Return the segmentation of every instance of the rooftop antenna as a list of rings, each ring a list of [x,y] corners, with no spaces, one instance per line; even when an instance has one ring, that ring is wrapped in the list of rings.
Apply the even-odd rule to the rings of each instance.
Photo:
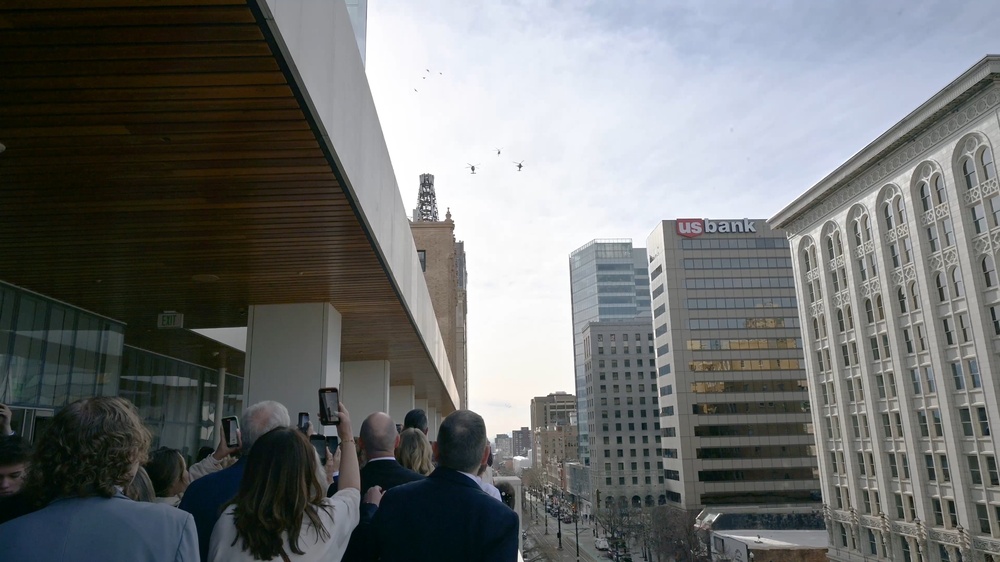
[[[434,176],[431,174],[420,174],[420,185],[418,195],[417,207],[414,211],[414,220],[418,222],[439,222],[438,209],[436,203],[436,196],[434,188]]]

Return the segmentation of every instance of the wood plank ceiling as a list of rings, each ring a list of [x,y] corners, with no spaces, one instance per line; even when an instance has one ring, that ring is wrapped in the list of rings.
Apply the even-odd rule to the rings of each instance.
[[[0,0],[0,142],[7,148],[0,156],[0,276],[3,280],[128,323],[127,342],[196,360],[209,350],[168,341],[155,327],[156,314],[165,310],[183,311],[187,328],[245,326],[248,305],[329,301],[344,315],[343,360],[389,359],[395,384],[413,383],[420,395],[451,408],[426,351],[337,177],[274,49],[262,32],[258,14],[243,0]]]

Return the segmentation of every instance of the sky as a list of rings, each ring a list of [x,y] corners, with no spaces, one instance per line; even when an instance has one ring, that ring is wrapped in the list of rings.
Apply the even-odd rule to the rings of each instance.
[[[629,238],[640,248],[659,220],[681,217],[769,218],[985,56],[1000,52],[994,24],[1000,20],[1000,1],[837,0],[781,1],[735,0],[647,1],[605,0],[369,0],[367,36],[367,74],[404,203],[415,207],[420,173],[434,173],[439,213],[449,208],[467,252],[470,408],[484,415],[491,436],[529,425],[530,398],[561,390],[574,393],[568,254],[595,238]]]

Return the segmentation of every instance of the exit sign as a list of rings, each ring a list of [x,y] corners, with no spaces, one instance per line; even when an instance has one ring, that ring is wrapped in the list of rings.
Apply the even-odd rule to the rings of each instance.
[[[183,321],[184,317],[183,314],[171,311],[159,314],[157,320],[157,327],[161,329],[183,328]]]

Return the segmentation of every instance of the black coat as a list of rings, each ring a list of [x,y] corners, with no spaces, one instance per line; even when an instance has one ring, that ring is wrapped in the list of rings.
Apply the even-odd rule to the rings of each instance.
[[[382,562],[434,561],[439,562],[514,562],[517,558],[519,519],[515,512],[483,491],[479,485],[465,474],[451,469],[439,467],[426,479],[396,487],[385,494],[371,524],[372,541]]]

